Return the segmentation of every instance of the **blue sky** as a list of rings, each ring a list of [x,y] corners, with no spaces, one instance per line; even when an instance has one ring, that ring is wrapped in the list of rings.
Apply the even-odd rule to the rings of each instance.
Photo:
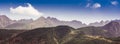
[[[12,19],[24,19],[22,18],[28,19],[32,18],[35,19],[39,18],[41,16],[47,17],[49,16],[57,18],[57,19],[69,21],[74,20],[78,20],[83,22],[84,23],[88,23],[86,24],[93,22],[104,20],[109,20],[120,19],[120,11],[119,13],[120,9],[120,0],[0,0],[0,14],[2,14],[6,15]],[[27,8],[29,9],[26,9]],[[32,15],[29,15],[30,14]]]

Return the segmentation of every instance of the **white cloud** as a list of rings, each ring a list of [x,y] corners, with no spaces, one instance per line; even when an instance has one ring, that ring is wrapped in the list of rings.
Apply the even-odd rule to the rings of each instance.
[[[112,1],[111,4],[113,5],[117,5],[119,3],[116,1]]]
[[[88,3],[87,4],[85,7],[87,8],[91,8],[96,9],[101,7],[101,4],[97,3],[94,4]]]
[[[93,4],[94,5],[90,8],[96,8],[94,9],[99,8],[102,6],[100,5],[102,4],[97,3]]]
[[[28,6],[27,7],[19,6],[15,8],[10,7],[12,8],[10,8],[10,12],[13,14],[25,15],[28,16],[26,15],[31,16],[41,16],[43,14],[40,12],[31,5],[32,4],[27,3]]]

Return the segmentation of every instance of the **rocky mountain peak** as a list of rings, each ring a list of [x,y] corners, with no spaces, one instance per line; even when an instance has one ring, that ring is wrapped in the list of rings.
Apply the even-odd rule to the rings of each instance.
[[[108,31],[109,34],[117,37],[120,36],[119,32],[120,34],[120,23],[115,21],[112,21],[109,23],[102,27],[104,28],[104,29]]]
[[[46,20],[46,18],[42,16],[37,19],[38,20]]]
[[[0,15],[0,28],[3,28],[8,25],[12,23],[12,20],[8,18],[8,17],[4,15]]]

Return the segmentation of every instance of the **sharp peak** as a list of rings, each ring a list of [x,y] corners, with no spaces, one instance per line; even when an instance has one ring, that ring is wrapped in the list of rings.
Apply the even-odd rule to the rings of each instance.
[[[36,20],[47,19],[43,16],[42,16],[37,19]]]
[[[46,18],[43,16],[39,17],[38,19],[42,18]]]

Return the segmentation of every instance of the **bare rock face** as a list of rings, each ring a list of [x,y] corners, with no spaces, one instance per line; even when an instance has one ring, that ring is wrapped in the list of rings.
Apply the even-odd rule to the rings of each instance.
[[[116,37],[120,36],[120,23],[115,21],[113,21],[107,24],[108,25],[103,26],[103,29],[107,30],[108,34],[107,32],[107,36],[111,36]]]
[[[12,24],[14,22],[6,16],[4,15],[0,15],[0,27],[3,28],[7,26],[8,25]]]

